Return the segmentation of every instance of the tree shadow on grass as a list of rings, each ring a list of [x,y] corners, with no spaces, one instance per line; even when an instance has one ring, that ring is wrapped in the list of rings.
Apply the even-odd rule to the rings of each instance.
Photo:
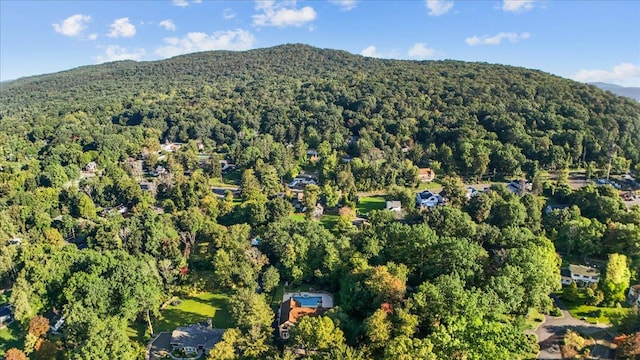
[[[8,349],[15,348],[22,349],[24,346],[24,337],[25,333],[20,327],[18,322],[14,320],[7,328],[0,330],[0,356],[4,356],[4,354]]]

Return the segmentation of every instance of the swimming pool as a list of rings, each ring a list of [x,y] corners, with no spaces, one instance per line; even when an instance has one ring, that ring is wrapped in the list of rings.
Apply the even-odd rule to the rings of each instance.
[[[318,303],[322,301],[322,297],[320,296],[310,296],[306,297],[300,296],[293,296],[294,300],[300,303],[302,307],[317,307]]]

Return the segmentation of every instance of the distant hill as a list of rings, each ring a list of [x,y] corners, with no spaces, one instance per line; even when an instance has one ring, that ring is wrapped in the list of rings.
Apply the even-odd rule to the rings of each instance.
[[[604,90],[609,91],[617,95],[628,97],[640,101],[640,87],[624,87],[613,84],[598,82],[588,83],[595,86],[599,88]]]
[[[158,61],[122,61],[82,67],[57,73],[30,77],[2,83],[0,95],[0,133],[11,137],[0,142],[17,146],[26,139],[35,146],[47,146],[33,151],[34,155],[54,153],[77,157],[68,151],[97,150],[101,155],[125,158],[139,149],[145,135],[155,139],[184,142],[194,139],[205,141],[214,149],[235,154],[240,166],[249,166],[265,156],[276,145],[286,150],[289,144],[305,144],[310,148],[318,148],[323,142],[339,153],[388,160],[385,166],[397,165],[405,159],[424,167],[433,160],[440,162],[443,171],[470,174],[498,173],[512,175],[534,160],[542,168],[553,168],[568,162],[578,165],[583,160],[606,164],[613,143],[622,151],[617,153],[636,163],[640,162],[640,103],[591,86],[532,69],[486,63],[454,61],[415,61],[368,58],[342,51],[292,44],[246,51],[214,51],[189,54]]]

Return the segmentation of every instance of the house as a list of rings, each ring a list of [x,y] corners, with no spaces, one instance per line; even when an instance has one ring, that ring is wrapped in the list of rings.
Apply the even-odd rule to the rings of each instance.
[[[88,172],[92,173],[96,171],[97,171],[97,163],[94,161],[92,161],[85,165],[85,171]]]
[[[166,143],[161,145],[161,150],[167,152],[173,152],[178,150],[182,147],[183,143],[174,143],[166,142]]]
[[[422,182],[430,182],[434,180],[435,178],[435,172],[430,168],[419,168],[418,173],[418,179]]]
[[[7,244],[12,245],[21,245],[22,241],[22,239],[18,237],[16,237],[9,239],[7,242]]]
[[[317,150],[313,149],[308,149],[306,155],[307,153],[307,159],[311,160],[313,162],[317,162],[320,158],[318,153]]]
[[[422,192],[421,192],[416,195],[417,205],[418,208],[430,207],[434,207],[445,202],[442,196],[438,194],[435,194],[427,190]]]
[[[553,205],[549,205],[545,207],[545,209],[544,213],[546,214],[550,214],[552,211],[557,210],[562,210],[568,207],[568,205],[559,204],[555,204]]]
[[[0,306],[0,328],[1,328],[7,325],[13,321],[14,319],[13,313],[11,308],[10,305],[2,305],[4,306]]]
[[[567,268],[561,268],[561,285],[570,285],[573,281],[572,279],[570,270]]]
[[[211,349],[221,340],[224,330],[222,329],[216,329],[200,324],[195,324],[176,328],[171,334],[170,344],[173,350],[182,350],[188,354],[192,353],[208,355]]]
[[[636,305],[640,307],[640,284],[630,286],[627,297],[627,302],[631,305]]]
[[[471,186],[468,186],[466,190],[466,198],[469,199],[481,193],[482,192],[478,190]]]
[[[160,176],[167,174],[168,172],[165,167],[158,165],[155,169],[150,172],[151,176],[157,177]]]
[[[528,191],[532,191],[532,185],[531,183],[527,183],[523,180],[515,180],[511,182],[507,185],[507,189],[513,192],[514,193],[522,196],[523,195]]]
[[[280,337],[285,340],[289,338],[289,329],[297,323],[299,319],[305,316],[319,316],[323,314],[333,306],[333,298],[328,293],[317,293],[306,292],[302,293],[288,293],[284,294],[283,301],[280,306],[278,324],[278,330]]]
[[[65,321],[65,319],[64,317],[60,317],[55,323],[54,325],[50,326],[51,332],[56,335],[63,325]]]
[[[387,201],[386,204],[386,210],[392,211],[395,212],[401,212],[402,210],[401,202],[399,201]]]
[[[600,271],[596,268],[587,266],[579,265],[573,265],[573,264],[569,266],[570,275],[571,279],[579,285],[587,285],[599,282]]]
[[[319,204],[316,204],[314,211],[313,209],[313,214],[312,214],[314,219],[320,219],[323,215],[324,209],[322,205],[318,203]]]
[[[228,162],[230,161],[224,160],[220,160],[221,170],[222,172],[226,172],[226,171],[235,169],[235,164]]]
[[[313,184],[313,185],[317,184],[316,180],[312,177],[307,175],[300,175],[296,177],[287,185],[292,188],[299,187],[304,187],[307,185]]]

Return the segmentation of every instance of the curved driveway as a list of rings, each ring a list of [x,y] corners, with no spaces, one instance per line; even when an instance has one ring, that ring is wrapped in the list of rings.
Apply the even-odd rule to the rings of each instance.
[[[604,324],[594,324],[572,317],[562,302],[558,299],[554,297],[554,304],[560,308],[563,316],[561,317],[556,317],[545,315],[545,321],[535,330],[540,346],[540,352],[537,359],[541,360],[554,359],[562,359],[560,348],[560,341],[568,329],[574,330],[583,335],[592,336],[596,339],[598,344],[609,336],[604,330],[610,327],[610,325]],[[610,359],[609,349],[597,344],[592,354],[592,358],[597,359]]]

